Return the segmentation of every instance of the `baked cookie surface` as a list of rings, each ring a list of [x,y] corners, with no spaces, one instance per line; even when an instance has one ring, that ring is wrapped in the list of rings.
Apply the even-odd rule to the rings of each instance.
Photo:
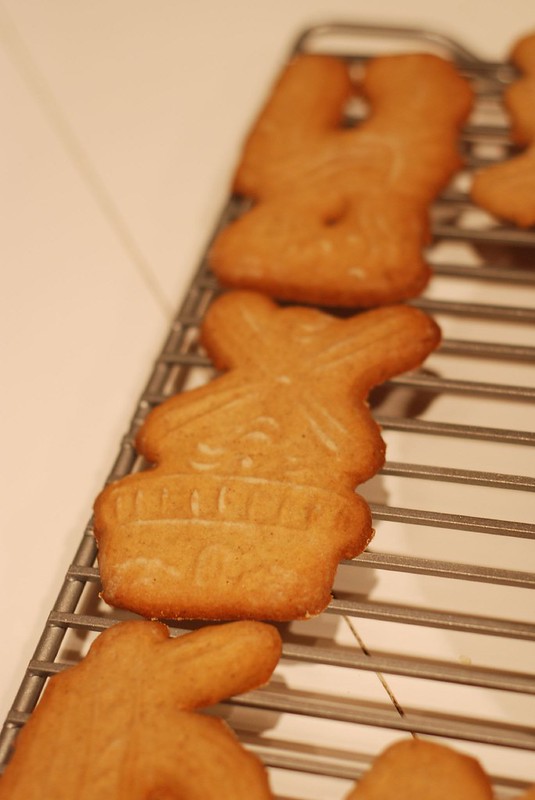
[[[403,306],[374,310],[343,320],[307,307],[280,308],[267,297],[251,292],[231,292],[216,300],[207,312],[202,333],[203,341],[217,369],[227,371],[208,384],[172,397],[150,413],[139,433],[136,447],[155,467],[109,485],[95,503],[95,526],[104,599],[113,606],[125,607],[149,617],[221,619],[244,618],[287,620],[318,614],[326,607],[339,560],[360,554],[372,536],[370,511],[354,487],[371,477],[384,463],[384,443],[365,401],[370,388],[393,375],[419,365],[440,340],[436,324],[419,310]]]
[[[490,781],[477,761],[448,747],[417,739],[397,741],[376,758],[371,768],[347,796],[345,800],[389,800],[394,797],[398,800],[476,800],[494,800]]]
[[[432,54],[381,56],[368,63],[361,86],[356,90],[346,64],[336,58],[317,55],[300,55],[286,68],[246,142],[234,183],[235,192],[253,201],[253,207],[219,233],[209,253],[210,266],[224,286],[259,290],[280,299],[324,305],[367,307],[400,301],[420,294],[431,274],[421,252],[429,240],[428,205],[460,166],[457,142],[459,129],[472,107],[473,91],[451,63]],[[356,128],[343,127],[344,109],[356,91],[363,94],[370,107],[370,115]]]
[[[268,682],[282,650],[279,636],[274,627],[249,621],[209,627],[170,640],[166,626],[157,622],[135,621],[116,624],[98,637],[81,663],[51,678],[42,698],[18,738],[14,754],[0,782],[1,800],[150,800],[157,797],[197,800],[223,797],[265,800],[272,797],[266,772],[260,761],[241,746],[235,736],[220,719],[195,713],[195,709],[208,707],[233,694],[244,692]]]
[[[521,153],[505,161],[482,169],[474,177],[471,193],[474,202],[497,217],[510,221],[520,227],[529,227],[535,225],[535,33],[518,41],[511,54],[511,60],[518,68],[522,74],[521,78],[513,83],[505,90],[504,100],[511,122],[511,134],[514,142],[524,149]]]
[[[370,769],[347,795],[346,800],[424,800],[495,800],[491,781],[478,760],[449,746],[416,738],[397,741],[385,749],[374,761]],[[515,800],[531,800],[535,795],[535,786],[519,796]]]

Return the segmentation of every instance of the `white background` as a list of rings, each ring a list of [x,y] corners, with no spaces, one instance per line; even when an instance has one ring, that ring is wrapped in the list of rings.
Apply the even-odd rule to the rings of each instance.
[[[513,39],[535,27],[534,0],[403,0],[375,0],[374,4],[345,0],[153,0],[5,0],[0,3],[0,96],[2,100],[0,241],[2,353],[0,588],[2,631],[0,666],[0,716],[4,719],[86,523],[94,500],[111,466],[121,436],[224,199],[243,136],[296,34],[305,26],[328,20],[398,23],[431,27],[457,38],[484,58],[504,59]]]

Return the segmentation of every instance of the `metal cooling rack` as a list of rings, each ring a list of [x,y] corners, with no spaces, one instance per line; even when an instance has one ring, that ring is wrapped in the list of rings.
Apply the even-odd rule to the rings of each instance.
[[[459,44],[433,32],[358,25],[324,25],[305,31],[294,50],[330,52],[355,62],[383,52],[423,49],[451,57],[474,85],[478,104],[461,137],[466,167],[432,207],[433,239],[428,255],[436,273],[429,288],[414,304],[435,315],[444,332],[444,343],[420,371],[402,376],[373,391],[370,404],[387,440],[388,461],[381,473],[360,489],[371,505],[377,532],[369,550],[356,560],[341,564],[329,609],[317,619],[279,626],[284,640],[283,658],[270,685],[215,708],[268,766],[277,798],[341,798],[384,746],[406,735],[426,736],[477,756],[493,780],[497,798],[512,798],[535,779],[535,536],[533,491],[535,487],[535,230],[518,230],[496,221],[472,205],[467,195],[472,170],[515,153],[501,106],[501,91],[516,75],[511,65],[483,62]],[[95,543],[89,523],[0,735],[0,763],[6,764],[16,735],[36,704],[47,678],[80,658],[96,634],[125,616],[100,602]],[[199,267],[137,407],[108,479],[116,479],[146,466],[134,451],[133,438],[148,412],[166,397],[209,379],[214,372],[198,345],[199,324],[218,287],[204,262]],[[241,210],[238,199],[231,197],[218,225],[223,226]],[[173,636],[193,626],[171,624]]]

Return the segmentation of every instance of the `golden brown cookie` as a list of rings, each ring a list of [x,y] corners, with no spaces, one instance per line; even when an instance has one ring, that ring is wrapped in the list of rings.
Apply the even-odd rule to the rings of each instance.
[[[418,366],[439,341],[438,327],[424,313],[406,306],[383,308],[342,320],[304,306],[279,309],[268,297],[251,292],[233,292],[218,298],[208,310],[203,328],[203,341],[217,368],[228,371],[208,384],[170,398],[149,415],[138,436],[137,449],[156,467],[127,477],[105,488],[95,504],[95,526],[104,599],[111,605],[128,608],[149,617],[222,619],[243,618],[286,620],[317,614],[327,606],[338,562],[362,552],[372,535],[369,507],[353,490],[383,465],[384,445],[365,401],[370,388],[396,374]]]
[[[372,767],[347,796],[346,800],[434,800],[492,800],[493,794],[490,781],[477,761],[448,747],[417,739],[410,739],[398,742],[386,749],[375,761]]]
[[[528,227],[535,224],[535,33],[519,41],[512,51],[511,59],[524,76],[510,85],[504,94],[504,99],[511,121],[511,132],[513,140],[524,149],[521,154],[501,163],[485,168],[478,172],[474,178],[471,194],[473,201],[494,215],[512,222],[521,227]]]
[[[268,681],[281,653],[280,637],[274,627],[249,621],[209,627],[170,640],[165,625],[155,622],[134,621],[117,624],[99,636],[81,663],[51,678],[39,704],[19,736],[13,756],[0,782],[0,800],[95,800],[151,800],[156,797],[195,800],[226,797],[265,800],[272,797],[265,768],[256,757],[244,749],[221,719],[196,714],[194,710],[212,705],[234,694],[245,692]]]
[[[419,294],[428,280],[430,271],[422,256],[422,249],[429,241],[428,205],[460,166],[457,144],[458,132],[472,105],[472,90],[451,63],[430,54],[382,56],[368,64],[361,90],[372,108],[369,117],[355,129],[341,126],[345,107],[355,91],[347,66],[340,60],[328,56],[306,55],[295,58],[281,76],[246,143],[234,182],[234,191],[254,201],[253,208],[221,231],[209,253],[210,266],[225,286],[258,290],[282,299],[324,305],[366,307],[399,301]]]

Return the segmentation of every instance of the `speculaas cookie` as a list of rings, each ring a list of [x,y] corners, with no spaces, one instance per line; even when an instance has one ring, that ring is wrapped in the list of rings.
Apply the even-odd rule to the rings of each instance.
[[[479,171],[474,177],[471,193],[474,202],[497,217],[510,221],[520,227],[527,227],[535,225],[535,33],[520,40],[513,49],[510,59],[524,75],[510,85],[504,93],[504,101],[511,120],[511,133],[514,142],[524,148],[520,154],[500,163],[494,164]]]
[[[374,762],[371,768],[347,796],[345,800],[390,800],[394,797],[398,800],[467,800],[493,800],[493,793],[490,781],[478,761],[447,746],[417,739],[410,739],[397,742],[386,749]]]
[[[339,59],[317,54],[296,57],[282,74],[246,143],[233,185],[236,193],[251,199],[254,207],[222,230],[208,254],[211,267],[224,286],[259,290],[279,299],[323,305],[366,307],[399,301],[420,294],[431,274],[421,252],[429,240],[428,205],[460,166],[457,142],[459,128],[470,112],[473,91],[450,62],[430,54],[380,56],[367,65],[361,90],[371,106],[368,118],[356,128],[342,127],[345,106],[355,92],[347,66]]]
[[[194,800],[226,797],[265,800],[272,797],[265,768],[255,756],[244,749],[221,719],[198,714],[194,711],[267,683],[282,651],[279,634],[274,627],[256,622],[241,622],[209,627],[171,639],[166,626],[158,622],[130,621],[114,625],[96,639],[87,656],[77,665],[52,677],[38,705],[18,737],[15,752],[0,782],[0,800],[95,800],[149,800],[155,797]]]
[[[373,310],[343,320],[306,307],[280,308],[264,295],[246,291],[223,294],[208,310],[201,335],[217,369],[228,371],[208,384],[174,396],[152,411],[139,432],[137,450],[157,466],[110,484],[96,501],[94,518],[104,599],[112,605],[127,608],[149,617],[221,619],[240,618],[287,620],[318,614],[326,607],[339,561],[360,554],[372,536],[370,511],[354,487],[371,477],[383,464],[385,446],[365,401],[370,388],[396,374],[419,365],[440,340],[437,326],[427,315],[412,307],[396,306]]]

